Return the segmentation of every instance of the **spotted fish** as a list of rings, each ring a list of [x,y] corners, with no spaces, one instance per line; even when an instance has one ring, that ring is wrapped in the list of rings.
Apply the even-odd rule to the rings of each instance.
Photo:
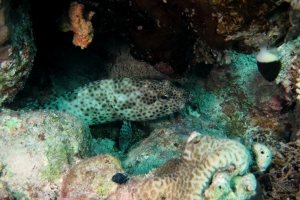
[[[174,85],[169,81],[165,80],[161,81],[129,78],[119,78],[115,79],[107,79],[93,82],[83,87],[78,88],[74,92],[63,95],[48,103],[42,107],[45,109],[61,110],[75,115],[89,125],[99,124],[109,122],[120,120],[127,121],[142,121],[155,119],[175,112],[184,107],[191,97],[190,93]]]

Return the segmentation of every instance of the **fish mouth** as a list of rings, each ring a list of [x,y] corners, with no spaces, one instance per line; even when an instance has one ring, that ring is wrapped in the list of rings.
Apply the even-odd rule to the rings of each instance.
[[[192,100],[193,100],[194,96],[192,93],[188,93],[188,101],[187,99],[188,102]]]
[[[189,92],[185,92],[183,95],[184,100],[185,98],[185,103],[187,103],[191,101],[194,97],[194,95],[193,94]]]
[[[184,92],[183,95],[183,101],[180,107],[180,109],[181,109],[186,106],[186,104],[190,102],[194,97],[194,95],[192,93],[188,92]]]

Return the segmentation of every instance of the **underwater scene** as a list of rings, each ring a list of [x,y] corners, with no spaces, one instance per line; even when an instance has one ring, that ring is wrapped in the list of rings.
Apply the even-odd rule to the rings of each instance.
[[[300,0],[293,0],[110,0],[54,0],[50,2],[30,0],[0,0],[0,200],[300,200]]]

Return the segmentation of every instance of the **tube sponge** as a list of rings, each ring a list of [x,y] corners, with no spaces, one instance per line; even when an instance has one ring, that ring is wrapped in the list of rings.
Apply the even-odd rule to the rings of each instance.
[[[264,172],[270,164],[272,159],[272,154],[268,147],[262,144],[258,143],[254,143],[252,149],[253,152],[255,156],[256,166],[257,164],[257,170],[261,172]]]
[[[232,184],[230,183],[232,178],[228,173],[224,172],[222,173],[216,173],[213,177],[212,183],[209,187],[209,188],[205,190],[204,195],[205,199],[225,199],[229,200],[236,199],[237,197],[232,190],[230,186]]]
[[[229,200],[244,199],[249,199],[249,197],[253,196],[256,194],[256,190],[257,184],[255,177],[253,174],[247,174],[243,176],[237,176],[233,177],[231,176],[226,172],[222,172],[220,173],[216,173],[213,177],[212,183],[211,184],[208,189],[205,190],[204,197],[206,199],[220,200],[223,199]]]
[[[234,199],[247,199],[255,195],[257,190],[257,182],[255,176],[252,174],[250,173],[243,176],[236,176],[231,179],[231,184],[233,187],[233,191],[235,191],[236,198]]]

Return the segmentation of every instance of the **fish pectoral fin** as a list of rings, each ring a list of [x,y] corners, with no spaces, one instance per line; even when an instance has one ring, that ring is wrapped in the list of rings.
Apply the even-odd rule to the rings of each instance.
[[[122,152],[124,152],[128,149],[132,135],[132,131],[131,122],[129,121],[123,121],[123,124],[120,131],[119,138],[119,146]]]

